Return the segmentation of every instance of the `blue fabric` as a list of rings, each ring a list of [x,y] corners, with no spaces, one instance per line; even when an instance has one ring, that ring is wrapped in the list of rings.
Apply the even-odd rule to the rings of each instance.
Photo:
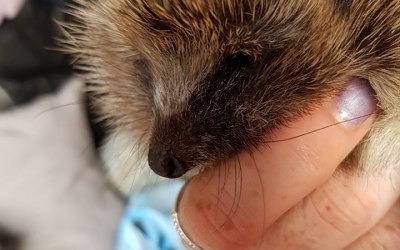
[[[123,216],[121,220],[119,231],[117,235],[116,250],[185,250],[171,220],[171,214],[178,195],[184,183],[181,181],[175,181],[170,183],[158,185],[133,196],[129,200]]]

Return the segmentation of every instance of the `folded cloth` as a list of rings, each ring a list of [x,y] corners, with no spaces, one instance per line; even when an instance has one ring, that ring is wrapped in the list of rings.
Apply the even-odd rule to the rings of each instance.
[[[106,177],[97,165],[97,160],[86,121],[85,110],[81,96],[83,83],[73,79],[57,94],[44,96],[29,105],[20,106],[0,113],[0,233],[9,234],[22,241],[24,249],[42,249],[109,250],[115,248],[115,236],[125,204],[123,199],[113,191],[108,184]]]
[[[24,242],[24,249],[28,249],[127,250],[179,250],[183,249],[170,217],[177,196],[183,184],[181,181],[155,183],[155,187],[148,184],[147,188],[126,200],[121,198],[109,184],[106,177],[97,164],[98,163],[87,125],[82,93],[82,83],[73,78],[58,94],[42,97],[31,104],[0,112],[0,231],[14,234]]]
[[[4,19],[12,19],[16,17],[23,5],[25,1],[26,0],[0,0],[0,24],[2,23]]]
[[[179,180],[169,183],[161,183],[156,186],[135,195],[130,198],[124,214],[121,220],[119,231],[117,235],[117,250],[183,250],[184,248],[171,220],[171,214],[178,195],[183,185],[183,181]]]

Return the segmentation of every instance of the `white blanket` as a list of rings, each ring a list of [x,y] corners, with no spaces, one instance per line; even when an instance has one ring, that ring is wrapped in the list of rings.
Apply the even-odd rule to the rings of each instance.
[[[110,188],[105,178],[96,166],[91,139],[87,130],[86,118],[80,97],[81,83],[73,79],[58,95],[44,97],[32,104],[9,111],[0,113],[0,227],[22,236],[23,242],[23,249],[52,250],[64,249],[107,250],[112,249],[115,233],[123,207],[122,199],[114,192]],[[0,0],[2,2],[10,0]]]

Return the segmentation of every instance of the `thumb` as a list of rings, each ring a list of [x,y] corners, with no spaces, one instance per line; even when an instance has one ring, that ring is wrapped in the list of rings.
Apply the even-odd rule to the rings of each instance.
[[[329,179],[337,167],[360,141],[369,129],[372,122],[375,109],[375,103],[373,97],[373,92],[368,84],[361,80],[354,80],[339,97],[328,98],[308,115],[297,119],[288,126],[279,128],[273,133],[273,138],[253,152],[242,152],[235,158],[222,165],[213,168],[200,174],[191,180],[183,191],[178,207],[178,216],[182,228],[191,240],[204,249],[248,249],[256,246],[269,226],[304,197]]]

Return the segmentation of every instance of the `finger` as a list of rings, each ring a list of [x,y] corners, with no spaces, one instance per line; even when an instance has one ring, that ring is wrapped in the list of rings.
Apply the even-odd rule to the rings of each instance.
[[[373,118],[366,119],[366,121],[348,126],[337,125],[290,140],[283,140],[337,123],[335,118],[336,108],[336,98],[329,98],[311,114],[297,120],[289,127],[280,128],[274,135],[272,139],[280,142],[261,145],[256,152],[240,154],[237,159],[233,159],[226,164],[212,169],[197,176],[189,183],[182,196],[179,208],[179,218],[186,233],[192,237],[195,242],[205,249],[233,249],[237,248],[246,249],[259,242],[265,230],[279,217],[317,187],[326,182],[339,164],[368,131]],[[355,83],[357,91],[341,95],[364,101],[367,105],[361,107],[369,107],[357,114],[370,114],[374,109],[374,104],[370,97],[371,93],[368,87],[359,83]]]
[[[400,245],[400,199],[396,203],[375,227],[361,237],[354,243],[353,243],[344,249],[349,250],[356,250],[360,249],[365,250],[390,249],[398,249]]]
[[[261,249],[342,249],[372,228],[388,211],[399,196],[400,190],[400,176],[395,169],[390,169],[385,172],[372,175],[367,178],[364,176],[352,176],[347,173],[341,172],[331,179],[323,186],[313,192],[278,220],[266,233]]]

